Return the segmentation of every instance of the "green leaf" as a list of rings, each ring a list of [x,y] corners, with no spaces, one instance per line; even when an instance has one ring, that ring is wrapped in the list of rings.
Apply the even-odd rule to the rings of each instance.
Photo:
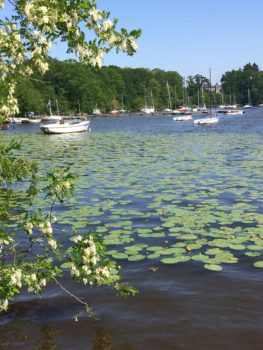
[[[214,264],[205,264],[204,267],[209,270],[216,271],[220,271],[222,270],[222,266]]]
[[[253,266],[259,268],[263,268],[263,261],[258,261],[254,263]]]
[[[62,266],[59,266],[63,269],[70,269],[72,266],[72,262],[66,262],[60,265]]]
[[[174,264],[182,262],[186,262],[190,260],[190,257],[181,255],[179,255],[174,257],[161,259],[161,263],[162,262],[165,264]]]

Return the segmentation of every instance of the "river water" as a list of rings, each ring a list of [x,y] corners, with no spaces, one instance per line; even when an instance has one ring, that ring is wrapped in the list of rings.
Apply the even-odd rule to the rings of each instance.
[[[262,269],[252,266],[257,261],[262,260],[263,199],[263,109],[255,108],[240,116],[221,116],[218,124],[213,126],[198,126],[191,122],[176,122],[169,116],[95,118],[91,120],[91,132],[75,135],[42,135],[39,131],[39,126],[21,125],[0,135],[3,140],[22,136],[25,154],[32,159],[41,160],[42,171],[49,167],[64,165],[70,166],[71,171],[80,175],[74,198],[56,211],[63,227],[72,226],[82,232],[84,225],[103,235],[111,255],[118,258],[118,252],[126,252],[133,246],[141,246],[139,258],[117,259],[122,268],[122,278],[139,289],[139,295],[125,299],[118,297],[108,287],[88,289],[74,284],[67,277],[63,282],[72,291],[88,301],[92,305],[96,319],[81,313],[76,323],[73,319],[80,310],[79,305],[51,284],[41,298],[23,293],[15,300],[8,314],[0,316],[0,349],[22,349],[159,350],[196,350],[258,350],[263,348],[263,278]],[[208,248],[221,247],[218,243],[222,235],[227,241],[226,247],[238,258],[238,263],[222,263],[222,271],[211,271],[199,260],[192,259],[195,254],[203,254]],[[192,247],[185,261],[174,264],[165,263],[166,255],[151,254],[156,246],[181,247]]]

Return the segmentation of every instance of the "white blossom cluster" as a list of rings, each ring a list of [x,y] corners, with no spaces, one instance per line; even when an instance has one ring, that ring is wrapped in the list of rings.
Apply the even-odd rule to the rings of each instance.
[[[95,284],[98,285],[102,284],[106,279],[110,277],[110,271],[108,266],[99,266],[100,257],[98,253],[97,254],[97,249],[92,236],[83,239],[82,236],[79,235],[72,238],[75,243],[82,242],[84,247],[82,250],[82,262],[81,266],[77,266],[73,263],[71,267],[71,273],[72,277],[82,278],[82,282],[86,285],[87,284],[91,285]]]
[[[6,237],[8,238],[0,238],[0,254],[2,253],[4,246],[8,246],[12,241],[13,243],[13,239],[10,237]]]
[[[47,239],[47,242],[53,250],[56,250],[57,248],[57,242],[54,238],[52,234],[53,234],[53,230],[51,222],[49,220],[45,220],[37,223],[36,228],[38,228],[44,235]],[[29,221],[25,223],[24,228],[28,235],[32,235],[33,233],[34,224],[31,222]],[[53,220],[55,220],[55,218],[53,215]]]
[[[3,311],[7,311],[9,303],[8,299],[6,297],[4,300],[0,300],[0,313]]]
[[[131,55],[137,50],[137,45],[133,36],[116,31],[116,19],[113,23],[108,17],[109,13],[97,9],[95,0],[86,1],[83,7],[73,2],[64,0],[60,1],[54,0],[50,0],[48,3],[44,0],[29,0],[16,2],[16,11],[21,17],[21,21],[17,23],[17,18],[12,17],[11,19],[2,22],[0,26],[0,83],[10,76],[9,73],[16,73],[26,76],[30,76],[36,70],[43,74],[48,70],[47,56],[51,47],[51,42],[57,39],[61,39],[67,43],[69,52],[73,52],[78,56],[80,60],[100,69],[103,63],[103,55],[115,46],[118,51],[126,52]],[[9,99],[8,103],[0,101],[0,115],[8,116],[18,113],[17,102],[12,93],[8,93]],[[94,32],[96,39],[92,40],[88,40],[85,33],[82,29],[81,23],[85,24],[87,29]],[[4,1],[0,0],[0,9],[4,7]],[[13,81],[9,87],[12,90]]]
[[[9,116],[16,114],[19,111],[17,99],[14,96],[15,89],[16,83],[13,81],[14,82],[4,81],[0,82],[0,86],[2,89],[2,93],[5,94],[5,103],[0,104],[0,115]]]

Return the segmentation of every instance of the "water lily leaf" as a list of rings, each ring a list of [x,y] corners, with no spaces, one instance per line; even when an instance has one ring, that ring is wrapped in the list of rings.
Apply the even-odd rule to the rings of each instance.
[[[112,258],[119,259],[127,259],[128,257],[128,255],[124,253],[118,252],[112,254]]]
[[[214,264],[205,264],[204,267],[209,270],[216,271],[220,271],[222,270],[222,266]]]
[[[158,252],[155,253],[147,255],[147,258],[150,259],[156,259],[160,257],[160,253],[159,255]]]
[[[249,252],[250,251],[244,253],[246,256],[253,257],[261,256],[261,254],[262,253],[253,251]]]
[[[177,263],[189,261],[191,258],[189,256],[179,255],[174,257],[161,259],[161,263],[162,262],[165,264],[175,264]]]
[[[139,261],[145,259],[145,256],[141,254],[136,254],[138,255],[133,255],[128,257],[128,261]]]
[[[241,244],[231,244],[233,243],[229,244],[229,248],[235,250],[242,250],[246,249],[246,246]]]
[[[140,234],[148,234],[152,233],[152,230],[150,229],[144,228],[146,229],[137,229],[137,232]]]
[[[263,261],[258,261],[254,263],[253,266],[259,268],[263,268]]]

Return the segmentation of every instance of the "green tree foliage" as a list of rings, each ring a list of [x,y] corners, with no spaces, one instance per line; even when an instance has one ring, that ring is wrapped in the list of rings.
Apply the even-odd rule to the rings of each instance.
[[[222,77],[221,81],[223,89],[225,95],[229,98],[235,94],[237,103],[241,105],[248,103],[248,88],[252,99],[252,105],[257,105],[263,102],[263,73],[255,63],[252,64],[248,63],[241,69],[229,71],[225,73]]]
[[[110,111],[114,107],[120,109],[123,103],[126,110],[135,111],[143,107],[144,103],[144,86],[146,85],[148,95],[152,94],[156,108],[161,109],[166,108],[168,99],[167,88],[168,81],[170,88],[171,101],[173,106],[182,104],[182,77],[176,72],[167,72],[157,69],[152,70],[141,68],[121,68],[114,66],[103,67],[99,70],[94,69],[74,60],[58,61],[60,60],[50,58],[48,62],[49,64],[49,70],[42,76],[38,74],[34,74],[30,79],[20,77],[17,81],[17,88],[16,97],[19,101],[20,113],[23,114],[27,111],[33,111],[45,114],[47,102],[50,98],[54,109],[57,101],[59,106],[60,113],[77,113],[79,104],[82,113],[91,113],[96,104],[104,112]]]

